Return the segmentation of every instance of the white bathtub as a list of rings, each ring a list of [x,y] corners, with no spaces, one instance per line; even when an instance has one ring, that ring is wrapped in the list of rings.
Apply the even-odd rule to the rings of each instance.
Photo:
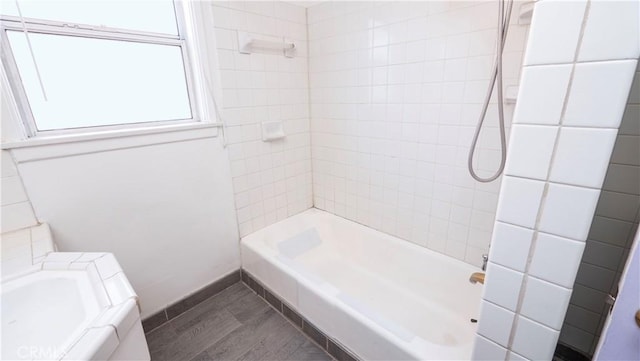
[[[260,281],[326,334],[365,360],[396,360],[405,359],[438,360],[446,359],[465,360],[470,359],[476,324],[469,320],[478,317],[482,286],[469,284],[469,275],[479,270],[470,265],[317,209],[311,209],[242,238],[242,267]]]

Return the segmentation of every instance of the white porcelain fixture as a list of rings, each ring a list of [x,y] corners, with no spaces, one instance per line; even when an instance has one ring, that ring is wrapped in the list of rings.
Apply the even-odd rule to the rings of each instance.
[[[141,323],[137,297],[114,256],[108,253],[52,252],[53,248],[48,227],[43,225],[3,235],[3,262],[9,258],[11,266],[3,276],[1,288],[1,359],[8,360],[150,360],[149,354]],[[12,257],[6,258],[5,250]],[[41,238],[33,239],[38,234]]]
[[[478,318],[482,286],[469,284],[469,276],[478,269],[462,262],[401,240],[317,209],[311,209],[242,238],[242,267],[259,280],[315,325],[363,359],[371,360],[430,359],[470,359],[476,325],[469,319]]]

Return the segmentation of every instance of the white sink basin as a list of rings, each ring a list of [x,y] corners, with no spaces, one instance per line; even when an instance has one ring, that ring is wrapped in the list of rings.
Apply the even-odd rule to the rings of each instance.
[[[140,319],[138,298],[114,256],[108,253],[56,252],[50,229],[45,223],[37,226],[1,235],[0,250],[0,264],[2,279],[0,287],[0,325],[1,329],[0,360],[149,360],[150,358]]]
[[[96,296],[88,272],[79,271],[43,271],[31,273],[3,284],[1,296],[2,304],[2,360],[18,359],[57,359],[84,333],[86,328],[100,315],[102,308]]]
[[[0,352],[2,360],[149,360],[149,354],[140,319],[137,296],[113,255],[108,253],[50,252],[41,261],[2,281],[0,299],[2,334]]]

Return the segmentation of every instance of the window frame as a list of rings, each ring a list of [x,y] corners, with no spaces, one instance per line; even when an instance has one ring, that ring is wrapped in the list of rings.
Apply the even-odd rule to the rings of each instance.
[[[194,66],[186,37],[187,31],[182,7],[174,1],[173,5],[176,22],[177,35],[91,25],[62,21],[38,19],[4,15],[0,15],[0,55],[5,74],[12,92],[20,116],[26,139],[32,139],[52,136],[73,135],[132,129],[140,129],[174,125],[203,123],[203,116],[195,81]],[[38,130],[29,103],[8,38],[7,31],[13,31],[24,32],[25,28],[28,33],[34,33],[80,37],[84,38],[110,40],[161,45],[178,46],[181,52],[187,93],[192,118],[151,121],[144,121],[110,125],[88,126],[73,128],[64,128],[49,130]]]

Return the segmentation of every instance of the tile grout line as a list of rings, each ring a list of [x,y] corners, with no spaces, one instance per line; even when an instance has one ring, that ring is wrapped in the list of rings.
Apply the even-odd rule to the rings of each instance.
[[[312,107],[311,95],[312,91],[311,80],[311,49],[309,35],[309,8],[305,8],[305,23],[306,47],[307,55],[306,53],[307,75],[307,112],[309,140],[309,157],[311,177],[311,208],[315,207],[315,194],[314,190],[315,186],[313,180],[314,146],[313,142]]]

